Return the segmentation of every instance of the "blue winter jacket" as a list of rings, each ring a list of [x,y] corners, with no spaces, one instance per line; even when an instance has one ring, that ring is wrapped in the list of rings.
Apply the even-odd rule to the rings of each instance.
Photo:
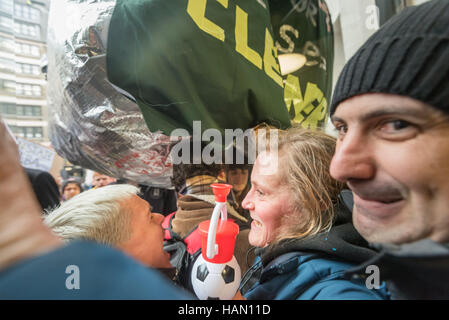
[[[194,297],[178,287],[176,287],[160,273],[144,266],[115,249],[92,242],[79,240],[73,242],[44,254],[23,260],[5,269],[0,271],[0,300],[31,300],[112,300],[129,300],[194,299]]]
[[[253,300],[259,299],[268,300],[349,300],[376,300],[389,299],[384,282],[379,289],[368,289],[363,278],[353,279],[350,280],[343,277],[343,273],[355,265],[331,259],[318,254],[292,252],[283,255],[272,261],[263,269],[260,257],[257,258],[255,263],[242,280],[241,291],[245,298]],[[255,278],[259,278],[254,284],[250,284]]]

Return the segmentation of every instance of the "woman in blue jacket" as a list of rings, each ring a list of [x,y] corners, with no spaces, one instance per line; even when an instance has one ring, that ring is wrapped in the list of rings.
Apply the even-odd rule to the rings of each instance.
[[[278,148],[261,152],[256,159],[251,177],[251,188],[241,205],[249,211],[253,221],[249,235],[249,242],[257,248],[255,253],[258,257],[255,263],[242,279],[240,293],[247,299],[388,299],[388,293],[376,275],[367,274],[367,278],[348,279],[344,272],[370,259],[375,253],[353,227],[351,221],[351,213],[345,206],[340,195],[344,186],[332,178],[329,173],[329,167],[335,146],[335,139],[322,132],[302,129],[291,129],[280,134]]]

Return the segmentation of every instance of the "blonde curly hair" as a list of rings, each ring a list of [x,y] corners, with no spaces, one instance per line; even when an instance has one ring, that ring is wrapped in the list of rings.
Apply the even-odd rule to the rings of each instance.
[[[281,132],[279,136],[278,152],[279,158],[281,180],[290,192],[293,203],[293,213],[282,217],[281,225],[274,243],[291,238],[303,238],[312,236],[330,229],[335,218],[334,206],[344,185],[331,177],[329,170],[331,160],[335,151],[336,139],[320,130],[312,130],[295,127]]]

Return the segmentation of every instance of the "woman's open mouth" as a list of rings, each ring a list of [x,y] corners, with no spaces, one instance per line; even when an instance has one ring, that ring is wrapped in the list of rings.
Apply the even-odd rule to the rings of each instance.
[[[264,225],[259,221],[254,219],[253,220],[251,224],[251,227],[255,226],[253,227],[257,228],[260,228]]]

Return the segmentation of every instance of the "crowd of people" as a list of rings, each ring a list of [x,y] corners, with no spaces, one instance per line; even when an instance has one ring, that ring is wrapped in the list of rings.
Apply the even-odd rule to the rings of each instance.
[[[336,138],[322,131],[293,127],[280,133],[276,150],[267,149],[257,155],[254,165],[182,164],[173,166],[173,185],[176,191],[176,206],[170,214],[155,211],[150,201],[142,197],[142,189],[95,172],[93,189],[84,190],[78,180],[66,180],[62,186],[62,202],[54,207],[37,203],[33,179],[27,179],[18,159],[17,147],[2,123],[0,130],[0,295],[4,299],[194,299],[188,277],[192,262],[202,249],[189,247],[185,240],[197,229],[200,222],[210,219],[215,203],[210,184],[222,181],[234,186],[228,200],[228,214],[239,226],[235,249],[236,259],[244,275],[235,299],[305,299],[349,299],[378,300],[401,299],[449,299],[449,65],[446,60],[449,53],[449,1],[434,0],[422,5],[407,8],[384,25],[348,61],[338,79],[330,108],[330,118],[337,132]],[[64,271],[71,264],[84,270],[81,290],[68,290],[64,285],[67,275]],[[367,281],[367,271],[373,266],[379,270],[378,281],[371,287]],[[176,270],[175,275],[160,269]]]

